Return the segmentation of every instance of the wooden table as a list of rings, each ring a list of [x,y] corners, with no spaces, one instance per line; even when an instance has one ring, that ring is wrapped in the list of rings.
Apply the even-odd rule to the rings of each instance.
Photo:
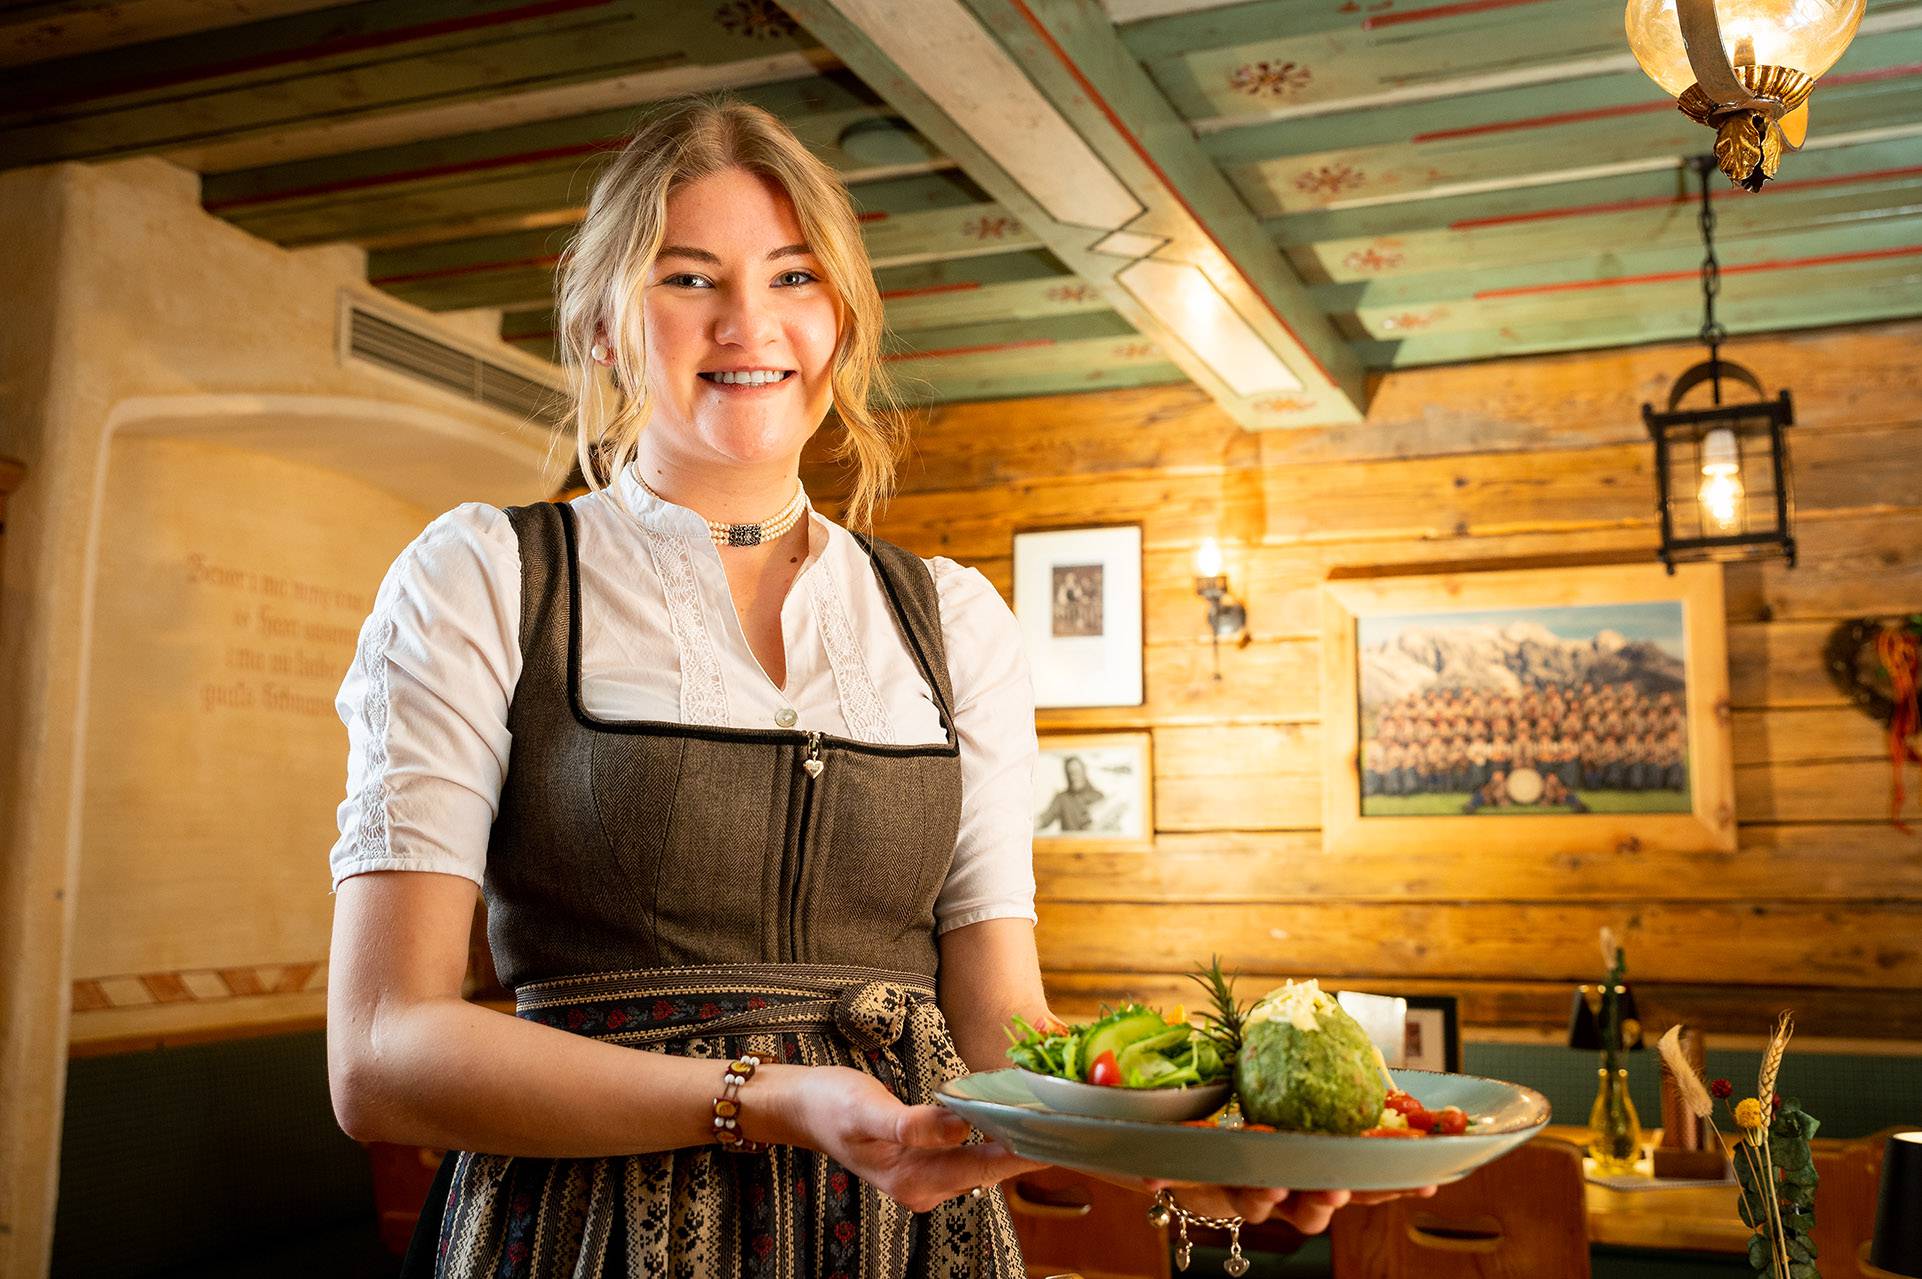
[[[1745,1252],[1751,1232],[1737,1218],[1737,1190],[1734,1185],[1665,1187],[1621,1191],[1589,1182],[1584,1189],[1590,1242],[1616,1246],[1739,1254]],[[1550,1125],[1542,1134],[1584,1146],[1589,1132],[1584,1125]],[[1816,1146],[1845,1144],[1817,1138]],[[1650,1140],[1659,1140],[1659,1132],[1651,1132]]]

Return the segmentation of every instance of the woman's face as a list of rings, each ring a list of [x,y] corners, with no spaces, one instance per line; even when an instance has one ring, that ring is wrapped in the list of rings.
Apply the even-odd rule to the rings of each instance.
[[[646,371],[653,407],[648,428],[655,445],[683,464],[730,463],[747,465],[795,459],[830,407],[832,362],[839,326],[839,301],[804,239],[792,203],[780,183],[735,167],[686,183],[668,198],[663,243],[649,274],[643,297]],[[783,375],[766,385],[726,384],[714,375],[751,371]]]

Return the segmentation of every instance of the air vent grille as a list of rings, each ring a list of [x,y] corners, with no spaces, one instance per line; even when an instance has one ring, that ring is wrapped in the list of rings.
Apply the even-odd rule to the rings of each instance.
[[[517,418],[555,425],[565,413],[565,399],[556,387],[514,371],[504,366],[411,328],[373,310],[354,305],[348,308],[346,351],[353,357],[433,384]]]

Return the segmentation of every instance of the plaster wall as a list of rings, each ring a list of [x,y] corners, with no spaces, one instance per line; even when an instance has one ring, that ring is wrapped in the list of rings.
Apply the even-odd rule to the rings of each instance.
[[[327,584],[371,599],[379,568],[435,513],[461,499],[520,502],[549,491],[547,432],[394,374],[340,361],[335,353],[341,289],[364,288],[361,253],[336,246],[288,253],[204,214],[195,175],[154,157],[107,164],[52,166],[0,175],[0,452],[25,464],[25,480],[10,502],[0,579],[0,1142],[0,1275],[40,1275],[47,1267],[74,982],[101,975],[75,969],[201,962],[209,956],[310,954],[326,932],[324,843],[310,848],[316,890],[281,861],[262,865],[231,902],[213,896],[230,832],[203,794],[168,808],[159,797],[203,786],[241,750],[232,720],[217,730],[180,713],[226,646],[186,556],[225,553],[261,573],[284,575],[324,546],[345,579]],[[315,798],[293,819],[259,796],[240,807],[297,851],[317,825]],[[320,774],[316,744],[345,736],[323,716],[305,715],[295,777],[310,788]],[[179,914],[194,902],[255,919],[208,930],[212,943],[181,938]],[[108,708],[142,701],[141,715],[160,742],[137,743]],[[325,632],[309,663],[344,667],[352,644]],[[179,1025],[183,999],[156,999],[156,1026]],[[152,859],[158,855],[192,873],[186,887]],[[147,889],[174,894],[155,910],[142,905]],[[144,855],[131,842],[170,828]]]

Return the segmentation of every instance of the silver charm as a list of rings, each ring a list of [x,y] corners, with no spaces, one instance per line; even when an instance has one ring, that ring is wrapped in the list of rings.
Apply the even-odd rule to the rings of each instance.
[[[1188,1236],[1188,1219],[1185,1213],[1180,1217],[1179,1232],[1179,1241],[1176,1251],[1176,1261],[1177,1269],[1185,1272],[1189,1267],[1192,1251],[1192,1246]]]
[[[1224,1269],[1227,1274],[1238,1279],[1247,1272],[1251,1265],[1248,1259],[1239,1252],[1237,1243],[1236,1248],[1224,1262]]]
[[[1162,1191],[1147,1211],[1147,1219],[1150,1225],[1158,1229],[1166,1228],[1172,1219],[1172,1212],[1166,1198],[1168,1192]]]

